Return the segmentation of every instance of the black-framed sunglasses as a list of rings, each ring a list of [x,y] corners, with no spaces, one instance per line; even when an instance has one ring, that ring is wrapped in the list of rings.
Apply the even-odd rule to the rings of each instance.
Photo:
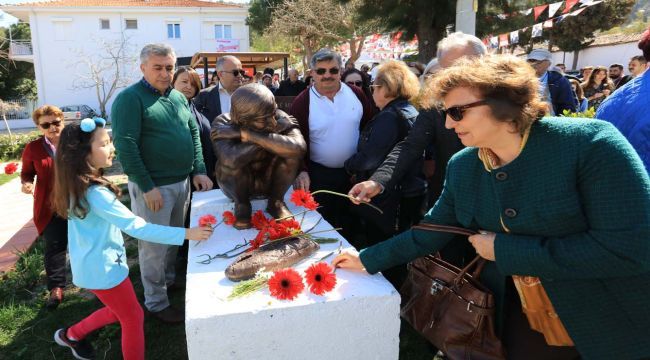
[[[51,125],[58,127],[61,125],[62,121],[60,120],[55,120],[55,121],[43,123],[39,124],[39,125],[41,128],[46,130],[50,128]]]
[[[456,106],[451,107],[443,110],[443,112],[447,115],[453,120],[457,122],[461,121],[463,118],[465,110],[475,107],[488,104],[488,100],[480,100],[469,104]]]
[[[231,74],[235,77],[240,76],[244,77],[246,73],[243,69],[236,69],[234,70],[227,70],[229,71],[224,70],[223,72]]]
[[[359,81],[361,80],[357,81],[346,81],[346,84],[350,85],[354,85],[358,87],[362,87],[363,83],[363,81]]]
[[[333,67],[335,68],[324,69],[326,68],[318,68],[315,70],[316,74],[320,75],[324,75],[328,70],[331,75],[335,75],[339,73],[340,69],[337,67]]]

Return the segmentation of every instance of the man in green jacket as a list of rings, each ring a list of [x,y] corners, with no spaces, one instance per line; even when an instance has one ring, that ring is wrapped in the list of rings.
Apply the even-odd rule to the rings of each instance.
[[[202,155],[199,133],[184,96],[172,88],[171,84],[176,58],[174,51],[168,44],[148,44],[142,50],[140,56],[143,78],[120,93],[112,104],[113,135],[118,157],[129,179],[128,185],[132,209],[135,214],[152,223],[182,227],[190,198],[189,177],[199,191],[210,190],[213,185],[207,175]],[[143,285],[145,292],[145,306],[156,317],[167,323],[184,322],[184,313],[170,306],[167,294],[168,287],[174,284],[175,276],[174,266],[178,247],[138,241],[139,259]]]

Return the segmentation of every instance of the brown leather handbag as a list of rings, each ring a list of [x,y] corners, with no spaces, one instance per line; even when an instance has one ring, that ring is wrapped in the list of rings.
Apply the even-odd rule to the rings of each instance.
[[[486,261],[478,256],[462,269],[444,261],[436,254],[416,259],[408,265],[409,272],[408,277],[401,289],[403,304],[400,315],[450,359],[460,359],[485,360],[505,359],[505,351],[500,339],[496,336],[494,323],[495,306],[494,297],[490,290],[481,284],[478,279]],[[412,227],[419,230],[454,233],[469,236],[477,233],[471,230],[455,227],[422,223]]]

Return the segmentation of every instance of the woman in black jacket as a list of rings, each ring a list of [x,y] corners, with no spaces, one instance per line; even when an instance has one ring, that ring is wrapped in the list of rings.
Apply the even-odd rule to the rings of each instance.
[[[356,153],[345,162],[345,167],[349,174],[354,177],[354,182],[367,180],[382,163],[396,144],[405,138],[419,113],[409,102],[419,91],[419,80],[402,61],[389,61],[379,67],[373,87],[373,98],[380,111],[364,128],[361,133]],[[366,206],[358,206],[354,208],[365,222],[367,246],[380,242],[418,222],[422,215],[422,207],[427,184],[422,173],[422,160],[420,160],[395,188],[386,189],[371,201],[383,210],[383,215]]]

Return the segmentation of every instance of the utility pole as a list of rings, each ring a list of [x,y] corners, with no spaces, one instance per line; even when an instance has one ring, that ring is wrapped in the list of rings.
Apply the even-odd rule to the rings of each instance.
[[[478,0],[457,0],[456,7],[456,23],[455,30],[471,35],[475,35],[476,27],[476,12],[478,5]]]

